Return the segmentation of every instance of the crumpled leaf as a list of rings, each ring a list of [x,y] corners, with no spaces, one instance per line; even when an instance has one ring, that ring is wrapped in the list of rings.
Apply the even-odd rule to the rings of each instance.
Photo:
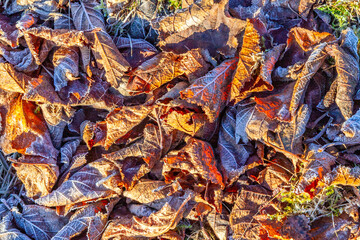
[[[176,150],[169,152],[163,160],[164,161],[163,174],[166,175],[172,168],[176,168],[187,171],[192,174],[197,175],[202,178],[212,182],[214,184],[224,187],[223,179],[216,167],[215,158],[212,147],[209,143],[193,138],[188,137],[186,140],[187,145],[180,150]]]
[[[217,149],[220,157],[221,166],[220,168],[223,175],[226,183],[230,182],[231,183],[243,173],[246,160],[250,157],[250,149],[247,148],[245,144],[239,143],[240,138],[239,136],[239,140],[236,135],[237,128],[241,129],[241,126],[237,126],[236,121],[236,117],[237,109],[234,107],[229,107],[225,114],[225,116],[222,120],[219,133],[218,145]],[[245,124],[244,127],[246,126],[246,114],[249,118],[253,110],[251,106],[248,108],[244,108],[248,112],[240,114],[242,118],[241,124]],[[244,143],[246,142],[243,140]],[[247,136],[246,139],[247,142]]]
[[[7,16],[1,14],[0,17],[0,40],[3,41],[13,48],[17,47],[19,44],[19,35],[18,31],[16,27],[10,24],[10,19],[6,17]]]
[[[230,226],[233,231],[233,238],[248,239],[260,239],[260,231],[262,227],[257,220],[253,219],[254,215],[255,215],[260,211],[264,214],[271,214],[271,201],[272,197],[266,189],[259,186],[243,186],[237,198],[234,206],[230,214]]]
[[[271,119],[276,119],[280,121],[287,121],[287,122],[291,121],[291,115],[289,111],[290,103],[291,99],[294,89],[295,82],[293,82],[288,84],[283,87],[281,87],[277,90],[272,91],[268,96],[264,97],[255,97],[256,107],[257,110],[266,114],[267,117]]]
[[[330,56],[332,56],[335,60],[335,64],[337,73],[337,77],[335,78],[334,82],[336,89],[336,94],[332,94],[331,89],[327,95],[330,95],[328,99],[323,101],[327,101],[327,106],[328,106],[335,101],[345,119],[349,119],[353,113],[353,96],[355,93],[355,89],[357,84],[359,80],[359,63],[354,55],[358,56],[357,55],[356,47],[356,43],[351,47],[355,48],[355,51],[351,53],[347,53],[344,49],[335,44],[330,45],[326,47],[326,50]],[[327,98],[327,96],[324,97]]]
[[[61,217],[56,214],[55,210],[41,206],[35,205],[25,205],[24,203],[23,208],[21,213],[16,209],[12,209],[12,213],[17,226],[21,229],[25,231],[27,235],[36,240],[49,240],[68,222],[68,218],[64,217]]]
[[[34,59],[29,49],[30,48],[21,49],[23,50],[19,49],[10,50],[4,47],[0,47],[0,54],[4,57],[6,61],[12,64],[13,66],[17,71],[30,72],[34,71],[38,69],[38,65],[36,64]]]
[[[187,203],[192,199],[192,194],[188,192],[182,197],[172,199],[168,202],[158,211],[152,214],[148,217],[139,218],[135,216],[132,217],[132,219],[116,219],[108,225],[102,237],[104,239],[109,239],[113,237],[119,236],[132,237],[156,237],[161,235],[165,233],[169,230],[175,228],[177,224],[181,219],[186,209]]]
[[[247,21],[245,31],[243,39],[243,43],[239,55],[239,59],[236,70],[235,70],[232,83],[230,96],[230,100],[236,103],[245,98],[248,94],[250,92],[254,90],[257,91],[272,90],[273,86],[269,82],[259,83],[254,82],[254,77],[253,77],[255,68],[254,68],[257,61],[256,59],[257,55],[261,52],[261,35],[266,31],[263,24],[260,20],[252,19]]]
[[[15,225],[13,222],[13,217],[11,213],[10,212],[2,218],[0,224],[0,236],[2,239],[17,240],[32,240],[27,235],[23,233],[15,227]]]
[[[86,165],[74,174],[58,188],[46,196],[38,199],[35,202],[40,205],[43,205],[48,207],[63,206],[76,203],[94,199],[106,199],[115,196],[122,192],[117,186],[120,180],[119,172],[113,163],[104,159],[100,159]]]
[[[194,83],[184,90],[180,92],[181,98],[185,100],[190,103],[195,104],[201,107],[207,115],[210,122],[214,122],[218,117],[225,106],[227,102],[229,93],[232,73],[235,68],[236,64],[236,59],[232,59],[224,62],[209,72],[204,76],[195,80]]]
[[[299,109],[296,116],[292,120],[291,122],[279,122],[275,120],[271,120],[264,114],[258,111],[255,111],[251,118],[250,118],[246,127],[246,132],[249,138],[255,140],[259,140],[268,145],[277,147],[291,153],[300,154],[302,151],[301,139],[306,129],[306,125],[310,117],[310,110],[308,106],[304,103]]]
[[[87,229],[87,239],[92,239],[97,240],[101,238],[102,231],[105,228],[108,217],[114,206],[118,200],[116,199],[112,199],[110,200],[105,200],[93,203],[86,206],[76,211],[71,217],[69,223],[62,228],[52,239],[55,240],[73,239],[73,237],[80,235],[83,231]]]
[[[24,156],[17,159],[8,159],[13,162],[12,166],[15,168],[17,176],[22,182],[26,190],[26,196],[34,198],[45,196],[50,193],[56,182],[59,175],[58,167],[56,164],[56,159],[40,157],[36,156]]]
[[[169,52],[163,52],[144,62],[132,73],[134,75],[130,80],[126,88],[134,94],[138,94],[152,91],[158,88],[162,85],[183,74],[187,76],[191,81],[205,74],[210,66],[206,63],[199,49],[195,49],[180,55]]]
[[[124,197],[131,199],[138,202],[142,204],[148,204],[158,200],[166,198],[167,196],[166,192],[162,191],[156,191],[160,188],[166,186],[166,183],[162,181],[146,180],[141,180],[130,190],[124,191],[123,194]]]
[[[34,103],[25,101],[19,97],[12,105],[10,108],[6,118],[6,124],[5,133],[2,137],[1,143],[2,149],[6,154],[17,152],[28,155],[45,157],[51,159],[57,159],[58,151],[53,147],[49,133],[45,122],[42,116],[39,112],[35,111],[37,107]]]
[[[340,165],[330,172],[325,176],[325,180],[327,185],[337,185],[352,186],[356,186],[354,187],[360,186],[360,167],[356,166],[352,168]]]
[[[312,229],[309,231],[311,239],[351,239],[351,234],[357,234],[359,230],[359,225],[353,221],[351,217],[344,213],[337,217],[323,217],[319,219],[314,221],[311,225]]]
[[[63,87],[67,86],[68,82],[77,79],[79,72],[79,55],[78,48],[74,47],[61,47],[55,51],[53,56],[54,74],[54,81],[55,91],[60,91]]]
[[[4,90],[9,91],[23,93],[25,92],[26,85],[27,85],[30,80],[31,82],[31,77],[30,77],[25,74],[14,69],[13,65],[9,64],[11,63],[0,62],[0,77],[1,81],[0,88]]]
[[[210,144],[204,141],[199,140],[195,138],[187,137],[185,140],[187,144],[186,146],[179,150],[170,151],[163,159],[164,164],[162,171],[166,182],[171,182],[179,180],[184,181],[183,188],[191,187],[196,189],[196,186],[201,186],[198,191],[203,193],[203,197],[207,202],[215,207],[218,212],[221,212],[222,207],[221,204],[221,191],[224,187],[223,178],[216,166],[216,162],[213,150]],[[207,190],[200,188],[205,185],[208,185]]]
[[[284,221],[269,220],[266,215],[262,215],[256,218],[265,229],[266,229],[269,236],[277,239],[281,238],[286,239],[292,239],[305,240],[310,238],[309,233],[310,227],[309,223],[309,219],[307,216],[303,215],[288,216]],[[261,218],[267,218],[264,220]]]
[[[360,115],[360,110],[358,110],[358,111],[343,123],[342,122],[340,133],[335,137],[334,141],[339,142],[341,142],[345,144],[355,144],[359,142],[360,142]]]
[[[152,26],[160,32],[160,44],[161,48],[167,51],[172,51],[178,53],[184,53],[190,49],[199,48],[208,49],[211,53],[220,52],[225,55],[230,56],[234,54],[238,44],[237,36],[241,31],[244,28],[245,22],[239,19],[230,17],[227,9],[228,1],[221,1],[217,2],[210,0],[203,0],[198,3],[195,3],[186,9],[180,11],[172,16],[165,17],[152,22]]]
[[[211,212],[210,212],[206,218],[207,221],[210,226],[214,232],[217,237],[221,240],[227,240],[228,238],[229,228],[228,230],[229,222],[229,217],[227,212],[219,214],[214,210]]]
[[[273,191],[280,187],[281,185],[288,184],[295,172],[294,173],[294,168],[292,162],[285,158],[275,158],[270,161],[265,169],[259,173],[259,175],[260,183]]]
[[[72,8],[71,10],[74,21],[74,24],[77,30],[91,30],[95,28],[101,28],[100,32],[98,29],[91,32],[86,35],[90,42],[92,43],[91,48],[94,55],[95,55],[96,61],[100,68],[105,68],[105,73],[106,79],[113,87],[117,88],[119,84],[124,73],[128,70],[130,66],[128,62],[126,61],[117,48],[109,34],[106,33],[105,29],[103,16],[99,10],[94,9],[94,3],[86,3],[80,2],[80,4],[76,3],[72,4]]]
[[[330,154],[323,150],[320,150],[318,145],[314,144],[310,144],[308,151],[306,155],[306,159],[308,160],[308,164],[304,168],[303,172],[297,187],[296,188],[296,192],[300,193],[304,191],[308,185],[309,186],[316,181],[322,180],[327,173],[331,171],[331,167],[335,162],[336,158]],[[314,186],[316,187],[317,182]]]
[[[290,104],[289,111],[292,116],[294,116],[295,112],[300,104],[303,98],[303,96],[306,90],[310,80],[315,74],[321,66],[325,60],[327,56],[326,51],[325,53],[326,43],[322,43],[316,47],[315,48],[307,60],[300,74],[299,73],[299,78],[296,82],[294,88],[292,98]]]
[[[105,120],[97,123],[87,122],[83,127],[82,133],[83,139],[86,143],[90,149],[95,146],[104,146],[105,149],[109,149],[110,146],[118,139],[126,134],[130,131],[136,126],[140,124],[149,114],[152,111],[153,107],[149,106],[138,105],[136,106],[126,106],[116,109],[109,113]]]

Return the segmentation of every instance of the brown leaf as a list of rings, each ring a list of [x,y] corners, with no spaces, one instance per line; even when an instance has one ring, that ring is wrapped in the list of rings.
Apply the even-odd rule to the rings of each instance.
[[[16,27],[10,24],[10,19],[4,15],[0,14],[0,40],[3,41],[13,48],[17,47],[19,44],[19,35],[18,31]]]
[[[236,64],[236,59],[232,59],[224,62],[209,72],[204,76],[195,80],[194,83],[184,90],[180,92],[181,98],[185,100],[190,103],[195,104],[201,107],[207,115],[210,122],[214,122],[218,117],[225,106],[227,102],[228,98],[228,94],[230,89],[231,79],[232,73],[235,68]]]
[[[26,190],[26,195],[32,198],[36,198],[45,196],[49,194],[53,188],[56,182],[59,175],[58,167],[56,164],[56,159],[40,157],[28,156],[24,156],[16,160],[14,159],[8,159],[13,162],[12,166],[15,168],[17,176],[22,182]]]
[[[113,163],[104,159],[99,159],[94,162],[87,164],[74,174],[58,188],[46,196],[38,199],[35,202],[40,205],[49,206],[47,207],[63,206],[95,199],[98,200],[109,198],[121,193],[121,189],[117,186],[120,180],[119,172]]]
[[[110,146],[118,139],[126,134],[130,131],[136,126],[140,124],[149,114],[152,111],[153,107],[149,106],[137,105],[139,106],[126,106],[116,109],[109,113],[105,120],[97,123],[87,122],[83,127],[82,133],[83,139],[86,143],[90,149],[95,146],[104,146],[105,149],[109,149]]]
[[[342,122],[340,133],[338,133],[334,140],[334,141],[339,142],[341,142],[345,144],[356,144],[360,142],[360,110],[358,110],[358,111],[343,123]]]
[[[225,55],[229,56],[234,55],[236,49],[238,45],[238,41],[237,36],[245,26],[244,21],[230,17],[227,9],[228,1],[221,1],[217,2],[210,0],[204,0],[198,3],[196,2],[189,7],[173,15],[153,21],[152,26],[160,32],[160,44],[161,48],[167,51],[173,51],[177,53],[184,53],[190,49],[199,48],[207,49],[213,53],[220,52]]]
[[[145,180],[141,180],[130,190],[128,190],[123,192],[123,196],[130,199],[138,202],[142,204],[148,204],[158,200],[166,198],[167,196],[166,192],[162,191],[158,191],[156,190],[167,185],[162,181],[158,181],[143,179]]]
[[[330,172],[325,176],[325,180],[327,185],[336,185],[353,186],[357,187],[360,186],[360,168],[357,166],[353,168],[348,167],[340,165]]]
[[[335,44],[333,44],[326,47],[326,50],[330,56],[331,56],[335,59],[335,63],[337,74],[337,76],[334,81],[336,90],[336,94],[335,99],[330,96],[327,104],[328,106],[335,101],[345,119],[349,119],[353,113],[353,96],[355,93],[355,89],[357,84],[359,80],[359,63],[354,56],[348,53],[342,48]],[[356,51],[355,49],[355,54],[357,54]],[[330,95],[332,95],[331,92],[330,90]],[[355,48],[356,50],[356,43]],[[327,96],[324,97],[327,98]]]
[[[108,217],[114,206],[117,203],[118,199],[114,198],[116,199],[105,200],[93,203],[85,206],[85,207],[78,210],[71,217],[69,223],[62,228],[52,239],[55,240],[62,240],[66,239],[69,240],[76,236],[80,235],[83,231],[87,229],[87,234],[86,232],[87,239],[98,240],[101,238],[102,231],[104,230]]]
[[[266,31],[263,24],[260,20],[252,19],[251,20],[247,20],[247,22],[243,39],[243,43],[239,55],[239,60],[233,78],[231,89],[230,100],[236,103],[243,99],[247,96],[248,92],[251,92],[254,87],[258,88],[257,83],[254,83],[254,79],[253,77],[255,68],[254,68],[257,61],[256,59],[257,55],[261,52],[261,35]],[[272,90],[273,88],[271,84],[265,82],[259,85],[262,87],[257,91]]]
[[[216,161],[213,150],[210,144],[206,142],[193,138],[187,137],[186,140],[187,145],[179,150],[174,150],[168,153],[163,159],[164,163],[163,172],[166,182],[171,182],[180,179],[184,180],[183,188],[191,188],[197,191],[196,187],[200,187],[198,191],[202,192],[204,200],[214,206],[218,212],[221,212],[221,191],[224,187],[223,178],[216,166]],[[200,188],[206,184],[206,189],[202,189]]]
[[[0,80],[1,78],[0,88],[4,90],[14,92],[25,93],[25,89],[27,84],[31,81],[31,77],[30,77],[25,74],[14,69],[14,68],[10,63],[0,62]]]
[[[130,79],[126,88],[134,94],[138,94],[155,90],[164,84],[183,74],[187,76],[191,81],[205,74],[209,68],[209,64],[206,63],[199,49],[195,49],[179,55],[169,52],[163,52],[148,60],[141,64],[133,73],[134,76]]]
[[[54,81],[55,91],[60,91],[63,87],[67,86],[68,82],[74,80],[78,77],[79,73],[79,53],[78,48],[74,47],[61,47],[55,51],[53,56],[54,74]]]
[[[315,48],[307,60],[304,66],[294,87],[292,98],[290,104],[289,110],[291,115],[294,116],[295,113],[302,100],[304,99],[304,95],[306,91],[309,84],[310,80],[315,74],[319,69],[325,60],[327,56],[327,54],[325,51],[326,45],[327,47],[326,43],[323,43],[319,45],[315,47]]]
[[[20,96],[12,105],[10,108],[6,118],[6,125],[5,132],[1,139],[2,150],[7,154],[18,152],[22,154],[36,156],[40,156],[46,158],[53,159],[57,159],[58,151],[53,146],[46,124],[42,116],[39,112],[35,111],[37,106],[33,103],[22,100]]]
[[[267,190],[260,186],[244,186],[240,191],[234,206],[230,214],[230,226],[233,231],[233,238],[248,239],[261,239],[260,234],[261,226],[257,220],[252,218],[260,212],[260,211],[264,214],[272,214],[271,201],[272,197]]]
[[[276,119],[280,121],[285,121],[289,122],[291,120],[291,116],[289,110],[291,98],[294,90],[295,82],[292,82],[271,92],[268,96],[264,97],[255,97],[256,109],[260,112],[265,113],[268,118],[272,119]]]
[[[105,25],[104,17],[101,11],[95,7],[98,5],[94,2],[82,2],[82,1],[79,3],[75,2],[71,4],[71,11],[75,28],[78,30],[91,30],[95,28],[100,28],[105,31],[106,30]]]
[[[186,209],[187,203],[192,199],[192,194],[188,192],[183,197],[173,198],[168,202],[158,211],[152,214],[148,217],[139,218],[134,216],[130,219],[121,219],[123,218],[116,219],[108,225],[102,237],[104,239],[109,239],[117,236],[134,237],[139,237],[143,236],[148,237],[156,237],[161,235],[165,233],[169,230],[175,228],[177,224],[181,219]]]
[[[165,123],[178,130],[188,134],[192,136],[205,139],[210,137],[214,134],[214,130],[217,123],[210,123],[207,117],[204,113],[199,113],[191,111],[187,109],[175,108],[171,108],[167,110],[164,119]]]
[[[310,143],[308,151],[306,155],[306,159],[308,160],[308,164],[304,168],[303,172],[297,187],[296,186],[296,191],[299,193],[303,192],[306,188],[316,181],[322,180],[327,173],[331,171],[331,167],[335,162],[336,158],[322,149],[319,149],[319,146]]]
[[[171,169],[175,168],[187,171],[193,175],[197,175],[202,178],[222,187],[224,187],[223,179],[216,167],[216,162],[213,150],[210,144],[204,141],[193,138],[188,137],[186,140],[187,145],[180,150],[176,150],[169,152],[163,160],[164,161],[163,174],[166,176]]]
[[[352,234],[358,234],[359,229],[359,225],[352,220],[345,212],[338,217],[323,217],[314,221],[311,225],[310,235],[311,239],[356,239],[351,237]]]
[[[27,235],[36,240],[49,240],[67,223],[69,219],[65,217],[61,217],[56,214],[55,210],[46,207],[35,205],[22,205],[22,210],[20,213],[16,208],[11,211],[13,215],[17,226],[27,234]]]

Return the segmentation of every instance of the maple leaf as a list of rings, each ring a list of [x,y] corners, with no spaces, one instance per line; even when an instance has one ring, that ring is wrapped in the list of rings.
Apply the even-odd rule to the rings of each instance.
[[[189,50],[189,49],[200,48],[208,49],[212,54],[219,52],[228,56],[234,55],[236,49],[238,45],[237,35],[241,32],[245,24],[242,20],[230,17],[227,8],[227,1],[224,0],[217,2],[210,0],[203,0],[199,2],[195,2],[186,9],[167,17],[158,19],[152,22],[152,26],[160,32],[160,41],[159,45],[166,51],[172,51],[178,53],[183,53]]]

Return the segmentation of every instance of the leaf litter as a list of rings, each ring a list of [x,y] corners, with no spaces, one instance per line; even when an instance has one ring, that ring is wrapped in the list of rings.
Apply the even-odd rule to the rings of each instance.
[[[359,30],[354,17],[346,24],[332,4],[318,9],[318,1],[306,0],[238,0],[159,1],[149,0],[133,1],[63,0],[0,1],[0,146],[4,156],[0,154],[0,239],[208,239],[359,239],[360,175],[360,136]],[[337,17],[342,25],[336,28]],[[349,13],[357,10],[354,5]]]

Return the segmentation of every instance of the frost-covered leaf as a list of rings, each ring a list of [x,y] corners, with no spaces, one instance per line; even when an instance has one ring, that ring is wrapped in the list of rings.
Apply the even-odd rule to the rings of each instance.
[[[4,216],[1,220],[0,225],[0,237],[1,239],[12,240],[31,240],[31,238],[26,235],[16,228],[14,223],[13,222],[13,217],[11,213],[9,211],[8,214]]]
[[[199,49],[195,49],[180,55],[169,52],[163,52],[144,62],[133,72],[133,76],[130,80],[126,88],[134,94],[138,94],[155,90],[164,84],[183,74],[191,80],[193,80],[204,75],[207,71],[209,67],[208,63],[206,63]]]
[[[236,65],[236,59],[232,59],[224,62],[209,72],[204,76],[195,80],[189,87],[184,90],[180,92],[181,98],[185,100],[190,103],[195,104],[201,107],[204,111],[208,117],[210,122],[214,122],[218,117],[224,108],[226,103],[227,103],[229,90],[231,85],[231,77]]]
[[[61,217],[56,214],[55,210],[46,207],[35,205],[23,205],[22,213],[17,210],[12,210],[12,213],[17,226],[21,229],[25,231],[27,235],[36,240],[50,240],[69,220],[65,217]]]
[[[242,119],[241,124],[244,124],[243,127],[239,126],[237,127],[236,123],[237,109],[234,107],[229,107],[225,114],[224,118],[222,120],[219,133],[218,145],[217,149],[220,157],[221,166],[220,168],[223,174],[226,183],[231,182],[239,176],[243,172],[246,160],[250,157],[250,150],[245,144],[248,140],[246,135],[245,138],[246,142],[243,140],[244,143],[239,143],[240,136],[238,140],[236,135],[237,129],[243,130],[246,126],[246,115],[250,116],[253,109],[251,106],[242,110],[246,111],[250,114],[243,113],[239,115]]]
[[[168,202],[158,211],[152,214],[148,217],[142,217],[141,219],[135,216],[131,218],[121,218],[116,219],[109,224],[105,230],[103,235],[103,239],[110,239],[117,236],[132,237],[156,237],[161,235],[165,233],[169,230],[175,228],[177,224],[182,218],[187,206],[187,204],[192,198],[192,193],[186,193],[183,197],[173,198]]]
[[[336,185],[353,186],[357,187],[360,186],[360,167],[357,166],[352,168],[340,165],[330,172],[325,176],[326,184],[331,185]]]
[[[239,55],[239,59],[236,70],[235,70],[232,83],[230,96],[230,100],[236,103],[243,99],[247,96],[248,92],[252,90],[253,87],[260,84],[254,82],[253,72],[255,71],[256,57],[261,51],[261,35],[266,31],[263,24],[260,20],[252,19],[251,20],[247,20],[247,22],[243,39],[243,43]],[[271,83],[264,82],[264,83],[259,85],[264,85],[260,91],[269,90],[273,89]]]
[[[94,199],[98,199],[99,200],[115,196],[121,191],[117,186],[120,180],[118,171],[113,163],[104,159],[100,159],[86,165],[76,172],[71,177],[55,190],[46,196],[36,200],[37,204],[46,206],[48,207],[63,206],[76,203]]]
[[[69,240],[76,236],[80,235],[83,231],[87,230],[86,237],[87,235],[87,239],[95,240],[99,240],[101,237],[103,229],[105,228],[108,217],[114,206],[118,200],[116,199],[111,199],[97,202],[90,204],[76,211],[71,217],[69,223],[64,226],[51,240]]]
[[[184,53],[190,49],[199,48],[207,49],[214,54],[218,52],[228,56],[234,54],[238,44],[237,36],[241,31],[244,28],[245,22],[239,19],[234,18],[230,16],[227,9],[228,1],[221,1],[217,2],[210,0],[203,0],[199,2],[195,2],[189,7],[178,12],[171,16],[165,17],[152,22],[152,26],[159,31],[161,40],[159,44],[163,50]]]
[[[105,24],[104,17],[100,10],[95,6],[99,5],[94,2],[89,1],[85,2],[81,1],[80,3],[74,2],[76,3],[71,3],[71,12],[73,17],[73,21],[75,26],[77,30],[91,30],[95,28],[100,28],[105,31]]]
[[[63,87],[67,86],[68,82],[77,79],[79,72],[79,53],[78,48],[74,47],[61,47],[55,51],[53,56],[54,74],[54,85],[56,91],[60,91]]]
[[[309,186],[314,183],[316,188],[317,181],[322,180],[327,173],[331,171],[331,167],[335,162],[336,158],[330,154],[323,150],[316,144],[310,144],[308,148],[308,152],[306,154],[306,158],[308,162],[304,169],[296,190],[298,193],[302,192]]]
[[[152,110],[152,106],[137,105],[139,106],[126,106],[116,109],[109,113],[105,120],[97,123],[87,122],[83,127],[82,133],[83,139],[86,143],[88,145],[89,149],[95,146],[103,146],[107,149],[118,139],[126,134],[130,131],[136,126],[140,124],[149,114]]]
[[[339,134],[335,137],[334,141],[339,142],[341,142],[345,144],[356,144],[360,142],[360,110],[357,111],[357,112],[348,119],[341,125],[341,129]]]
[[[264,214],[271,214],[271,201],[272,197],[266,189],[260,186],[245,186],[241,189],[234,206],[230,214],[230,226],[233,231],[233,237],[243,239],[261,239],[260,235],[261,225],[253,217],[260,211]]]
[[[30,77],[25,74],[21,72],[19,72],[9,63],[4,62],[0,62],[0,88],[7,91],[23,93],[25,92],[25,88],[29,81],[31,81],[31,77]]]

